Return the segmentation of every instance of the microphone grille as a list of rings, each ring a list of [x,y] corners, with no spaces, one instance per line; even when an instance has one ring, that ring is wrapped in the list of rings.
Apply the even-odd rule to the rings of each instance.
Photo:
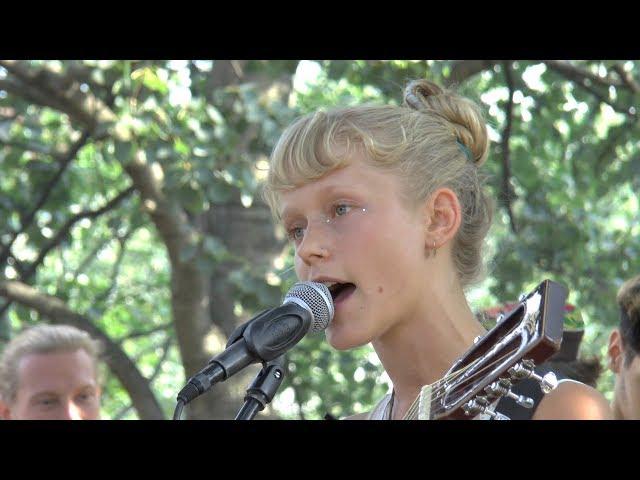
[[[295,298],[301,301],[310,308],[313,317],[309,332],[317,332],[325,330],[332,319],[334,315],[334,307],[332,297],[328,289],[324,284],[313,282],[299,282],[292,287],[285,296],[284,303],[287,303],[287,299]]]

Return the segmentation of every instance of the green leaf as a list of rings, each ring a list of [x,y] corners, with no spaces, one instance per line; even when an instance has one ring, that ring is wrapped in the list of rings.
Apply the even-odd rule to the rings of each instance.
[[[169,90],[167,84],[159,78],[156,72],[150,67],[146,67],[132,72],[131,77],[134,80],[141,81],[145,86],[151,90],[156,91],[162,94],[167,94]]]
[[[115,158],[124,164],[132,160],[135,150],[134,146],[132,142],[124,142],[115,140],[114,143],[114,154]]]

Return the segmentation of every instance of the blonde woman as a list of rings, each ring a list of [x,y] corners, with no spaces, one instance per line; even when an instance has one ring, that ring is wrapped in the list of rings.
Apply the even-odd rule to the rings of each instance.
[[[480,168],[488,156],[487,128],[476,104],[423,79],[408,84],[402,106],[368,105],[320,111],[302,117],[285,130],[273,152],[264,196],[295,247],[295,268],[298,279],[328,283],[336,306],[334,319],[326,331],[327,340],[335,349],[344,350],[371,343],[393,384],[393,393],[384,397],[372,412],[356,418],[402,419],[422,387],[441,378],[458,358],[473,345],[474,337],[486,333],[466,302],[464,289],[482,276],[481,247],[491,223],[491,205],[482,190]],[[598,419],[610,416],[606,399],[592,388],[577,382],[562,382],[538,404],[534,419]]]

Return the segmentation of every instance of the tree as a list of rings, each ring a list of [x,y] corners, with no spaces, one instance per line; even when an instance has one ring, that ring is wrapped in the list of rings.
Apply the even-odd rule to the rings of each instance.
[[[168,418],[183,381],[223,347],[232,329],[264,307],[277,305],[294,279],[290,250],[257,193],[267,165],[266,160],[282,129],[296,116],[317,107],[373,101],[398,102],[406,79],[427,76],[478,100],[486,111],[493,143],[487,167],[490,189],[498,204],[495,224],[488,241],[489,277],[469,292],[476,309],[512,300],[548,276],[570,287],[570,302],[580,308],[587,325],[585,352],[602,354],[605,334],[615,321],[614,294],[623,279],[633,274],[640,245],[637,228],[640,162],[638,156],[638,61],[540,62],[475,60],[451,61],[198,61],[0,62],[0,298],[0,334],[5,342],[21,327],[40,321],[72,323],[102,339],[108,350],[104,414],[112,418]],[[351,352],[334,352],[319,335],[306,338],[288,354],[288,375],[270,413],[286,417],[321,418],[325,412],[340,415],[368,409],[387,388],[379,363],[368,346]],[[187,412],[190,418],[233,418],[257,366],[194,401]],[[610,392],[610,377],[605,377],[601,389]]]

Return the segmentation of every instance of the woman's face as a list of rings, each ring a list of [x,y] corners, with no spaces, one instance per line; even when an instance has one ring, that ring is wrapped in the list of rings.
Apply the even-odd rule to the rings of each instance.
[[[418,312],[426,276],[425,234],[426,228],[418,210],[410,211],[400,198],[401,184],[397,176],[366,164],[359,157],[355,156],[347,167],[331,172],[320,179],[281,195],[281,212],[284,226],[295,249],[295,268],[299,280],[350,284],[334,295],[335,315],[327,330],[327,339],[334,348],[347,349],[365,344],[381,336],[392,326]]]

